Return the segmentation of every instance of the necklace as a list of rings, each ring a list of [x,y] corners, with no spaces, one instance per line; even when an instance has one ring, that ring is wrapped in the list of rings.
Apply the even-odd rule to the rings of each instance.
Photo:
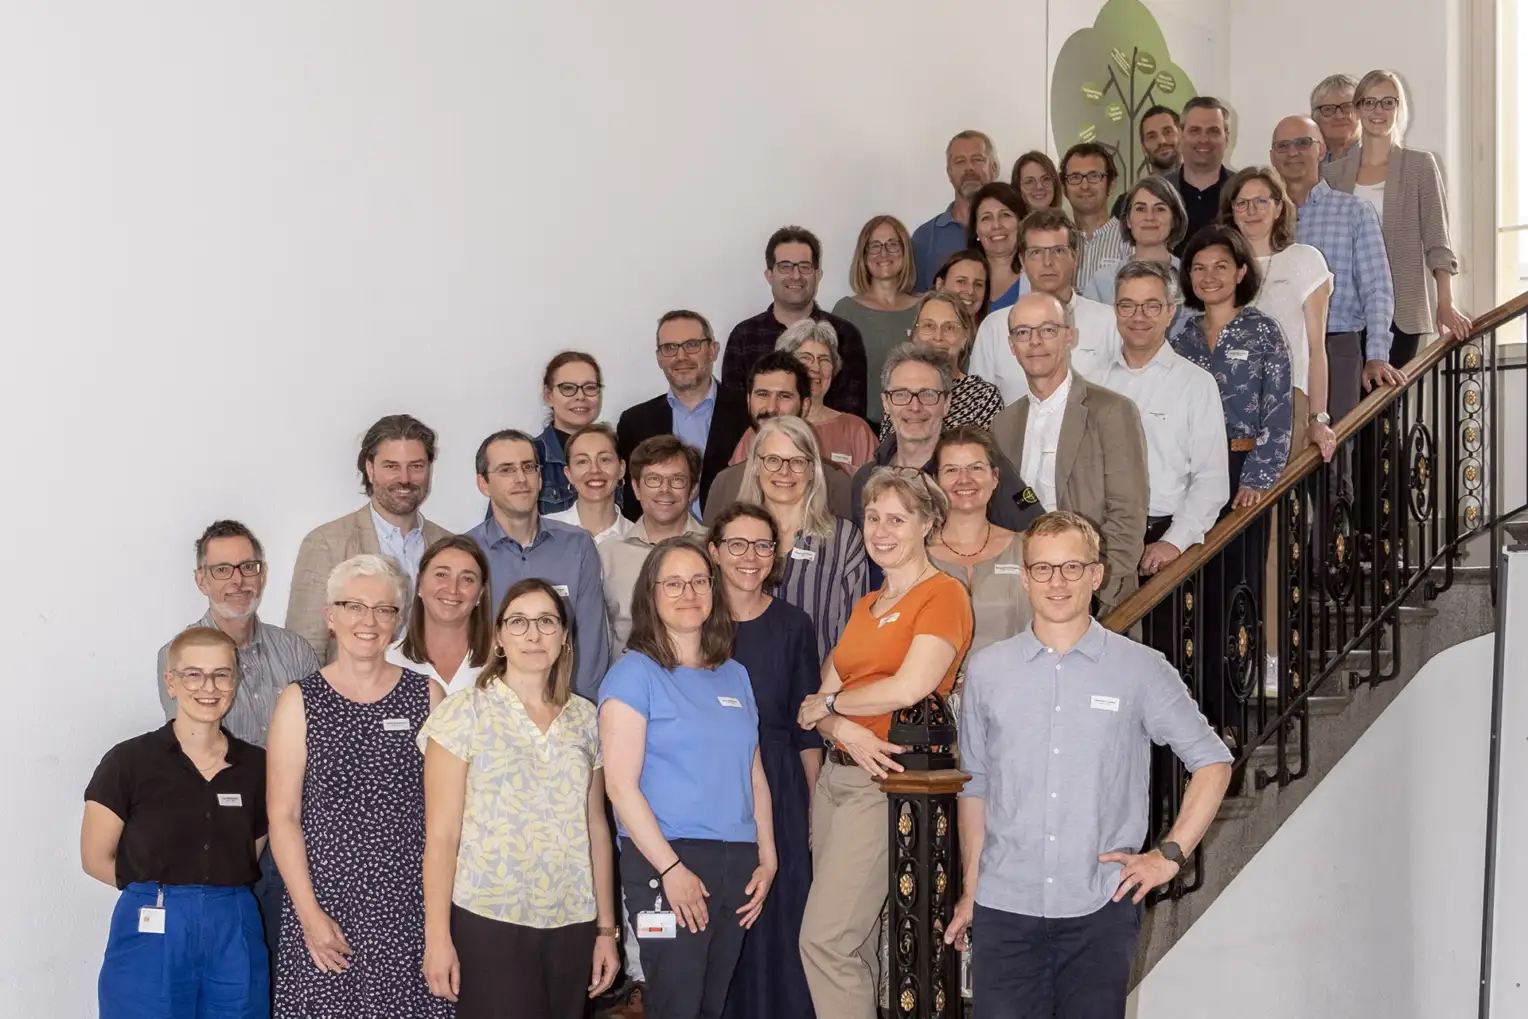
[[[954,554],[962,558],[969,558],[979,555],[986,547],[990,540],[992,524],[989,518],[986,523],[986,529],[982,541],[974,552],[963,552],[950,543],[942,526],[940,533],[940,541]]]
[[[904,596],[915,586],[919,583],[932,567],[931,563],[926,565],[906,588],[893,594],[888,588],[883,588],[879,598],[879,602],[889,605]]]

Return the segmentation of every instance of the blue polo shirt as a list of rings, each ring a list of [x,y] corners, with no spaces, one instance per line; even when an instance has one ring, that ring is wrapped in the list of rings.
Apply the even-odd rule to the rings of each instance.
[[[948,256],[966,247],[967,232],[966,227],[957,222],[952,216],[953,202],[944,211],[917,227],[911,238],[916,274],[915,291],[924,292],[932,288],[935,274]]]
[[[758,744],[758,713],[747,669],[732,659],[711,671],[681,666],[668,671],[640,652],[627,651],[606,674],[600,689],[599,703],[617,699],[647,719],[645,753],[639,785],[666,839],[697,839],[743,843],[758,841],[753,813],[752,764]],[[618,818],[618,830],[623,837],[630,836]]]

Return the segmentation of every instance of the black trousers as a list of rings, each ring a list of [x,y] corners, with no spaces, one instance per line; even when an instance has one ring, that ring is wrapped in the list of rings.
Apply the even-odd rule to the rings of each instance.
[[[456,1006],[456,1019],[584,1019],[589,1007],[588,988],[591,978],[596,925],[593,921],[552,928],[534,928],[490,919],[453,905],[450,918],[452,937],[459,959],[461,973],[459,999]]]
[[[1328,410],[1334,426],[1356,407],[1362,398],[1362,376],[1366,355],[1365,348],[1366,332],[1327,333],[1326,346],[1328,358]],[[1330,466],[1333,492],[1351,498],[1353,494],[1354,452],[1350,444],[1338,450]],[[1233,475],[1233,494],[1235,488]]]
[[[1419,346],[1421,334],[1404,332],[1392,323],[1392,342],[1389,355],[1389,364],[1400,369],[1416,356]]]
[[[685,865],[703,883],[710,896],[705,900],[709,920],[704,930],[695,934],[679,926],[673,939],[638,938],[641,963],[646,979],[643,1003],[646,1019],[720,1019],[746,932],[735,911],[749,900],[745,890],[758,864],[757,844],[680,839],[669,842]],[[632,914],[651,911],[661,890],[657,872],[632,842],[622,840],[620,859],[622,887]],[[668,911],[671,905],[665,900],[662,907]]]
[[[977,904],[974,909],[972,943],[972,1019],[1122,1019],[1125,1014],[1128,983],[1142,916],[1142,908],[1127,901],[1109,904],[1083,917],[1051,919],[1004,912]]]

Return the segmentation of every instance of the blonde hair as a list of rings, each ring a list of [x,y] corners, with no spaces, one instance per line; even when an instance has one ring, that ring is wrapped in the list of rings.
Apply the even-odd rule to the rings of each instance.
[[[1398,100],[1395,118],[1389,135],[1394,143],[1399,144],[1405,133],[1409,122],[1409,103],[1405,86],[1395,72],[1385,69],[1376,69],[1367,73],[1359,80],[1354,93],[1355,106],[1361,102],[1367,93],[1377,85],[1387,83],[1393,86],[1396,91]]]
[[[898,292],[912,294],[916,280],[916,269],[910,234],[898,218],[887,213],[873,217],[865,223],[860,232],[850,270],[850,285],[854,294],[859,295],[869,291],[871,284],[868,266],[867,246],[874,231],[884,224],[890,224],[903,251],[903,267],[897,280]]]
[[[184,630],[171,641],[167,650],[167,664],[172,671],[178,664],[182,652],[191,647],[223,647],[230,651],[234,662],[235,675],[238,676],[237,654],[237,644],[231,637],[216,628],[203,626],[196,626]]]
[[[810,426],[799,417],[784,415],[767,419],[759,428],[741,478],[737,501],[762,507],[766,505],[763,494],[762,471],[763,448],[766,438],[782,433],[811,462],[803,502],[802,530],[807,536],[823,539],[831,538],[836,528],[835,519],[828,507],[826,479],[816,438]],[[783,470],[789,470],[788,466],[781,465]]]
[[[930,536],[943,526],[949,511],[949,498],[931,476],[921,471],[915,475],[903,472],[895,468],[883,466],[873,469],[863,488],[861,505],[867,507],[884,494],[895,493],[909,511],[915,513],[931,523]]]
[[[1038,537],[1052,537],[1072,533],[1080,534],[1083,539],[1090,562],[1098,562],[1100,558],[1101,544],[1099,532],[1088,519],[1072,511],[1064,510],[1054,510],[1046,513],[1037,518],[1024,533],[1026,551],[1031,539]]]
[[[341,562],[333,568],[326,582],[326,598],[331,604],[339,599],[346,585],[352,580],[361,577],[379,577],[387,580],[394,586],[397,606],[402,610],[407,608],[410,588],[409,581],[392,559],[378,554],[363,553]]]

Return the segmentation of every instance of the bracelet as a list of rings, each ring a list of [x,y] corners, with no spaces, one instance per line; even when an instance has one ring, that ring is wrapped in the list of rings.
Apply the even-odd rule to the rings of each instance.
[[[596,933],[597,937],[607,937],[617,939],[620,937],[620,929],[614,926],[606,927],[596,926]]]
[[[682,862],[677,856],[675,861],[658,874],[660,880],[676,867]]]

